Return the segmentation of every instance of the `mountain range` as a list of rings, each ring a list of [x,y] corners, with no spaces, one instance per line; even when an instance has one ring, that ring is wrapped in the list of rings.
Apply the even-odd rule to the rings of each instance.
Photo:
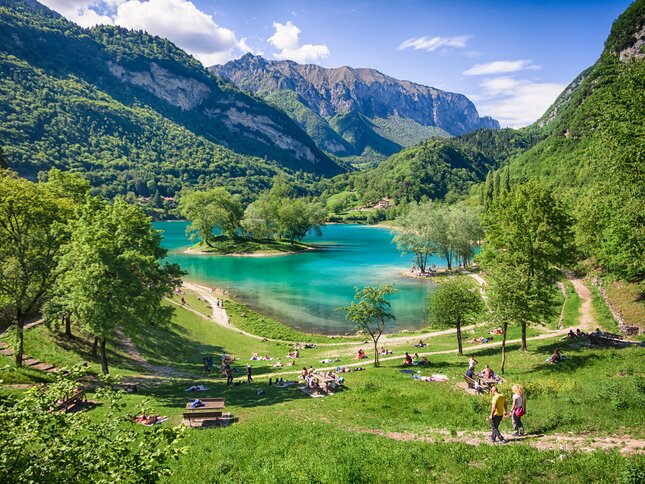
[[[184,184],[219,183],[252,193],[267,185],[275,174],[309,173],[313,176],[330,176],[343,172],[344,168],[319,149],[307,134],[280,109],[217,78],[192,57],[167,40],[141,32],[110,26],[83,29],[35,1],[0,0],[0,142],[12,167],[22,175],[32,177],[52,166],[85,172],[95,186],[102,187],[108,195],[131,192],[137,195],[149,195],[159,189],[162,195],[173,193]]]
[[[466,96],[390,77],[374,69],[354,68],[346,66],[330,69],[311,64],[303,65],[288,60],[274,61],[250,54],[222,65],[212,66],[210,71],[230,81],[240,88],[258,95],[284,110],[308,133],[320,148],[331,155],[357,162],[379,161],[407,147],[433,136],[457,136],[483,128],[499,129],[499,123],[490,117],[480,117],[474,105]]]

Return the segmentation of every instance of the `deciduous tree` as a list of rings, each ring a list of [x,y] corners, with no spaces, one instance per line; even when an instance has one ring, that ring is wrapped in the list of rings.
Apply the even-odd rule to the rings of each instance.
[[[102,369],[105,374],[109,372],[106,345],[108,340],[113,337],[118,329],[135,332],[138,325],[166,322],[170,317],[173,309],[161,305],[163,297],[172,293],[173,289],[180,284],[181,269],[175,264],[168,264],[160,262],[167,252],[160,246],[161,236],[152,226],[151,221],[139,208],[117,199],[112,205],[101,199],[92,198],[82,207],[79,218],[71,223],[71,239],[66,245],[59,265],[60,275],[57,281],[56,291],[79,322],[90,332],[98,338]]]
[[[375,287],[368,286],[360,290],[357,289],[353,301],[349,307],[338,308],[346,311],[346,319],[352,321],[357,328],[368,333],[373,341],[375,356],[374,365],[379,367],[379,361],[378,342],[385,328],[386,321],[395,319],[394,315],[388,311],[391,305],[386,297],[397,292],[392,284],[386,284]]]
[[[452,279],[442,284],[435,292],[431,294],[429,301],[429,311],[431,324],[444,327],[448,326],[456,328],[459,355],[463,355],[462,338],[461,330],[462,326],[468,323],[479,313],[483,310],[484,306],[480,294],[467,285],[464,281],[457,279]]]

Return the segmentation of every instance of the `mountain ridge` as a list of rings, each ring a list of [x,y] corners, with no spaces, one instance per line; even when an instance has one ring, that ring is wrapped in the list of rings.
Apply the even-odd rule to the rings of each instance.
[[[384,156],[388,156],[405,147],[413,145],[432,136],[460,135],[483,128],[499,129],[499,123],[490,117],[480,117],[473,103],[463,94],[448,92],[408,81],[395,79],[375,69],[344,66],[330,69],[313,64],[299,64],[289,60],[275,61],[251,54],[246,55],[222,65],[212,66],[209,70],[245,90],[264,97],[274,97],[283,91],[296,93],[296,97],[285,103],[277,104],[283,109],[306,130],[308,126],[302,120],[304,111],[308,109],[307,117],[316,117],[319,124],[325,125],[347,142],[342,144],[334,140],[337,149],[330,148],[329,140],[310,130],[308,132],[321,148],[337,156],[361,156],[367,147]],[[334,127],[334,119],[351,115],[353,122],[349,132]],[[379,138],[376,147],[362,138]],[[398,136],[397,131],[405,130],[405,136]],[[395,144],[390,146],[383,139]],[[402,128],[402,122],[408,124]]]

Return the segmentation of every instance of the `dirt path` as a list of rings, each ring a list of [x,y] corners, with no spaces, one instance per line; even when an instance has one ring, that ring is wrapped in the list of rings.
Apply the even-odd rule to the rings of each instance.
[[[186,373],[167,366],[160,366],[151,364],[141,353],[129,337],[123,333],[121,329],[117,328],[116,333],[122,349],[126,352],[127,356],[141,366],[145,371],[150,373],[157,377],[161,376],[175,378],[194,378],[195,374]]]
[[[213,309],[213,315],[209,317],[189,307],[183,306],[169,299],[169,301],[176,305],[215,322],[215,323],[249,337],[259,340],[266,340],[274,342],[292,344],[297,342],[293,341],[283,340],[262,337],[245,331],[233,325],[228,323],[228,317],[224,309],[218,308],[216,304],[217,298],[213,296],[210,289],[206,287],[191,283],[184,282],[183,287],[194,292],[209,303]],[[385,345],[394,343],[399,344],[404,344],[408,342],[416,342],[421,339],[425,340],[431,338],[455,333],[457,329],[449,329],[406,336],[392,336],[384,335],[378,344]],[[337,347],[342,346],[360,348],[366,344],[362,341],[351,341],[349,342],[317,343],[315,344],[320,347]],[[462,331],[468,331],[474,328],[474,324],[462,328]]]
[[[569,279],[581,301],[579,324],[582,330],[586,332],[592,332],[598,325],[593,313],[592,302],[592,295],[590,290],[580,278],[571,278]]]
[[[561,337],[567,334],[568,328],[562,330],[552,331],[535,336],[527,338],[527,341],[535,341],[557,337]],[[503,343],[500,341],[490,343],[463,347],[464,353],[475,350],[486,349],[493,347],[500,347]],[[427,356],[427,357],[439,355],[458,353],[458,348],[431,352],[418,352],[419,357]],[[266,378],[270,377],[292,375],[301,373],[299,371],[284,371],[267,374],[258,375],[258,378]],[[341,366],[356,367],[363,367],[373,365],[374,359],[364,359],[359,362],[343,365]],[[379,361],[403,360],[403,355],[393,355],[395,356],[380,357]],[[337,365],[318,368],[315,371],[322,371],[335,370]],[[521,338],[506,340],[507,346],[512,344],[521,343]]]
[[[591,434],[551,434],[527,435],[519,437],[513,437],[509,431],[505,435],[508,445],[515,443],[522,443],[543,451],[549,450],[566,451],[588,451],[618,449],[623,454],[645,454],[645,440],[632,438],[628,436],[599,436]],[[375,429],[353,428],[354,431],[382,436],[399,441],[419,441],[427,443],[464,443],[468,445],[478,445],[482,444],[495,445],[490,441],[488,432],[450,432],[444,429],[429,430],[428,434],[421,435],[407,432],[389,432]]]

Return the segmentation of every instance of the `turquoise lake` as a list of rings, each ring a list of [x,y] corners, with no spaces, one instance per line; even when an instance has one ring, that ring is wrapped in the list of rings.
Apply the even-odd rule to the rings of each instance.
[[[189,280],[230,290],[233,297],[258,311],[299,329],[330,334],[353,332],[352,324],[344,319],[344,312],[335,309],[351,304],[356,287],[392,282],[399,292],[390,298],[396,321],[389,323],[389,330],[411,329],[425,326],[427,297],[437,286],[431,282],[403,277],[399,274],[413,266],[413,255],[402,255],[391,241],[392,235],[389,229],[359,225],[329,225],[324,228],[322,237],[306,237],[305,241],[321,249],[298,254],[263,257],[243,257],[183,254],[183,249],[192,245],[184,233],[188,222],[156,222],[155,227],[164,232],[163,244],[169,251],[168,260],[179,264],[188,274]],[[443,266],[445,261],[434,257],[429,263]]]

